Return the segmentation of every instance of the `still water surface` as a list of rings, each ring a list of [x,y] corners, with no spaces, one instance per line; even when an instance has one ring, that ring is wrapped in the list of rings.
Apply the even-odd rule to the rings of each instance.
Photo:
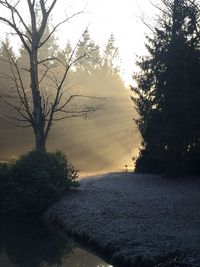
[[[58,266],[63,267],[111,267],[111,266],[96,256],[80,248],[70,239],[64,238],[46,228],[41,222],[1,216],[0,217],[0,266],[5,267],[54,267]]]

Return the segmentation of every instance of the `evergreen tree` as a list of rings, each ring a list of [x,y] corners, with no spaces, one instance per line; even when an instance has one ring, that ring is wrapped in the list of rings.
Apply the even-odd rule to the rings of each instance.
[[[78,44],[77,50],[76,53],[76,58],[84,57],[81,59],[83,60],[79,60],[76,65],[76,68],[78,72],[84,71],[88,73],[90,75],[94,70],[98,70],[100,66],[101,58],[100,54],[99,47],[91,38],[89,33],[88,30],[86,30],[81,41]]]
[[[7,36],[4,43],[3,41],[0,48],[0,80],[1,78],[0,88],[1,94],[8,94],[8,90],[10,90],[13,85],[13,81],[10,79],[8,78],[12,76],[12,70],[10,66],[11,61],[10,60],[9,54],[12,55],[13,58],[15,58],[14,53],[9,40]]]
[[[103,67],[107,69],[107,71],[113,73],[113,74],[118,73],[120,68],[119,67],[119,51],[118,47],[115,46],[115,38],[113,34],[111,34],[107,42],[103,55],[102,63]]]
[[[190,151],[195,147],[199,146],[200,128],[199,110],[200,90],[199,86],[200,82],[199,74],[200,70],[200,62],[199,39],[197,29],[198,13],[194,4],[186,0],[175,0],[164,2],[166,12],[163,11],[162,17],[159,27],[155,29],[154,37],[147,39],[148,43],[146,46],[150,55],[146,57],[141,58],[138,64],[141,70],[139,74],[134,77],[138,85],[136,88],[132,88],[135,95],[133,99],[139,114],[139,118],[136,122],[143,139],[142,147],[139,158],[136,163],[136,171],[160,172],[164,171],[168,173],[178,174],[183,173],[188,169],[187,160]]]

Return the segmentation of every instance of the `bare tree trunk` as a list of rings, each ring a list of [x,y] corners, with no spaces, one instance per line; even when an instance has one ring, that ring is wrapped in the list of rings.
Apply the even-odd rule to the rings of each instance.
[[[37,50],[33,45],[32,49],[32,53],[30,53],[30,70],[31,86],[33,101],[34,111],[33,109],[34,123],[35,143],[35,147],[36,151],[46,151],[46,145],[45,147],[46,142],[45,133],[45,119],[43,115],[43,113],[41,101],[41,97],[39,88],[38,75],[38,67]]]
[[[31,100],[26,92],[28,91],[23,81],[21,74],[21,70],[18,66],[17,62],[7,48],[8,61],[13,77],[10,78],[15,87],[19,102],[20,103],[16,105],[9,101],[9,99],[3,96],[0,96],[0,101],[14,110],[20,118],[6,114],[0,113],[0,117],[13,124],[20,127],[33,127],[35,138],[35,147],[36,151],[46,151],[46,141],[53,122],[66,119],[72,117],[83,117],[97,110],[94,106],[86,106],[80,105],[79,109],[74,108],[74,99],[87,98],[96,98],[78,94],[74,94],[63,99],[65,94],[64,83],[67,77],[70,67],[78,61],[85,57],[85,53],[76,58],[75,53],[80,39],[66,62],[65,58],[62,62],[58,57],[48,57],[38,61],[38,52],[45,44],[54,33],[58,27],[82,12],[78,12],[58,23],[50,32],[47,37],[44,35],[48,22],[49,17],[57,1],[58,0],[45,1],[47,0],[24,0],[29,8],[30,24],[26,23],[26,20],[17,8],[19,1],[12,1],[2,0],[0,3],[0,7],[5,9],[5,11],[10,12],[9,18],[0,15],[0,22],[4,23],[12,29],[20,39],[29,56],[30,62],[28,66],[25,70],[28,70],[30,75],[30,84]],[[52,83],[55,89],[55,96],[49,102],[49,96],[44,97],[42,94],[41,82],[45,77]],[[53,68],[56,68],[58,62],[64,68],[60,79],[57,78],[56,71],[54,74]],[[42,79],[39,79],[39,67],[37,67],[42,65],[45,68]],[[48,65],[44,63],[51,62],[51,61],[55,62]],[[85,31],[80,38],[82,38],[87,31]],[[60,112],[61,116],[54,116]],[[41,19],[37,20],[38,13]],[[70,112],[70,103],[72,107]],[[50,70],[52,75],[49,76]]]
[[[35,150],[38,151],[46,151],[46,140],[43,133],[43,127],[37,127],[34,132],[35,134]]]

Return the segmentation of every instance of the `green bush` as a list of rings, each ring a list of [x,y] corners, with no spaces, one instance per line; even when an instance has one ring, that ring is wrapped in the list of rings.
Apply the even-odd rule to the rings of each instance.
[[[2,163],[0,165],[0,207],[3,212],[7,212],[24,215],[28,214],[37,215],[41,214],[54,203],[58,201],[68,193],[70,189],[78,187],[78,182],[76,181],[77,173],[71,164],[69,164],[64,153],[58,151],[54,153],[40,152],[34,151],[22,156],[14,162]]]

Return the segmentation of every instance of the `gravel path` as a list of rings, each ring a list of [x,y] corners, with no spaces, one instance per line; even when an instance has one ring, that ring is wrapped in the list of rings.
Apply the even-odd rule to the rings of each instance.
[[[158,176],[145,175],[141,175],[130,173],[108,173],[106,174],[96,175],[80,179],[81,187],[78,191],[71,194],[59,204],[54,205],[46,215],[46,219],[51,223],[59,225],[64,229],[84,238],[93,243],[103,251],[110,251],[112,257],[111,262],[120,264],[120,262],[128,266],[139,266],[138,261],[143,262],[143,266],[154,266],[159,262],[163,262],[165,255],[172,259],[180,255],[183,263],[175,266],[185,266],[189,263],[193,266],[200,266],[200,179],[196,178],[188,178],[183,180],[165,179]],[[161,266],[173,266],[171,265],[158,265]]]

